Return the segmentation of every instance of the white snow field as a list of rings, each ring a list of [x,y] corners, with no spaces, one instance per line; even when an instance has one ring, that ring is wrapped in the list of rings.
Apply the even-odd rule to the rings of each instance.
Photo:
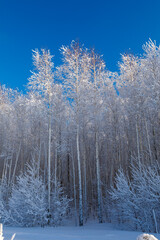
[[[4,225],[4,240],[8,240],[11,239],[12,234],[16,232],[16,235],[15,240],[136,240],[138,236],[142,232],[125,231],[117,230],[113,228],[110,224],[105,224],[89,223],[82,227],[69,226],[55,227],[48,227],[42,228],[38,227],[28,228],[21,228],[5,227]],[[156,238],[160,239],[160,234],[153,234]]]

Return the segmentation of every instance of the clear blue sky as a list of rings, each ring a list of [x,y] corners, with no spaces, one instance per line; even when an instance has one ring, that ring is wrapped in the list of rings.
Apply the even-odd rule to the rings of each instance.
[[[12,88],[18,87],[20,90],[24,90],[24,85],[27,84],[27,79],[30,75],[30,71],[32,68],[32,57],[31,50],[37,48],[48,48],[55,57],[55,64],[60,65],[60,59],[59,48],[63,45],[70,44],[71,41],[77,39],[87,47],[94,47],[99,53],[104,55],[104,59],[109,70],[114,71],[118,70],[117,63],[120,59],[120,53],[124,53],[130,49],[134,54],[142,53],[141,46],[150,38],[160,43],[160,0],[81,0],[21,0],[0,0],[0,83]]]

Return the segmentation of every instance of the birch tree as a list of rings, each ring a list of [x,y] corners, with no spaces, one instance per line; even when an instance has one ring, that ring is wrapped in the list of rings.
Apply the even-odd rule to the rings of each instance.
[[[95,144],[95,153],[96,165],[97,185],[97,189],[98,209],[98,215],[99,223],[102,223],[102,200],[101,181],[101,175],[99,155],[99,124],[100,126],[99,121],[101,121],[102,106],[103,104],[102,92],[103,80],[103,75],[105,66],[104,62],[101,57],[98,54],[97,55],[93,49],[91,52],[91,66],[93,73],[93,100],[94,98],[93,105],[93,112],[94,124]]]
[[[64,64],[62,68],[63,74],[65,74],[65,79],[64,77],[65,84],[65,88],[67,92],[69,101],[73,108],[74,109],[76,126],[76,138],[77,158],[78,167],[79,187],[79,225],[82,226],[83,224],[83,212],[82,191],[82,181],[81,164],[80,143],[80,118],[79,120],[80,114],[80,92],[81,72],[81,67],[82,49],[77,42],[72,42],[70,47],[65,47],[64,45],[61,49],[61,52],[63,56],[63,60]]]
[[[48,109],[48,210],[49,214],[48,215],[50,216],[51,195],[51,130],[51,114],[52,110],[51,101],[53,93],[53,80],[54,76],[53,71],[53,67],[54,65],[52,61],[52,56],[49,51],[42,49],[42,53],[41,53],[37,50],[33,51],[33,63],[35,67],[35,71],[31,73],[33,74],[32,75],[29,79],[29,83],[28,84],[30,88],[34,91],[38,91],[38,93],[44,97],[44,101],[46,102],[46,106]]]

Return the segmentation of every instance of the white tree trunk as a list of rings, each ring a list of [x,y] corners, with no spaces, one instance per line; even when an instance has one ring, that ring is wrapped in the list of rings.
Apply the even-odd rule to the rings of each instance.
[[[79,126],[77,123],[77,133],[76,140],[77,148],[77,152],[78,168],[79,184],[79,226],[83,226],[83,210],[82,195],[82,187],[81,172],[81,167],[80,156],[79,141]]]
[[[151,150],[150,141],[148,130],[147,121],[145,120],[146,131],[147,135],[148,146],[150,158],[151,164],[152,162],[152,154]]]
[[[3,226],[4,225],[0,224],[0,240],[3,240],[4,239],[3,234]]]
[[[50,217],[50,209],[51,199],[50,201],[51,193],[51,117],[50,106],[49,108],[49,128],[48,143],[48,207],[49,219]]]
[[[77,225],[77,204],[76,195],[76,191],[75,176],[75,167],[74,163],[73,150],[72,151],[72,162],[73,176],[73,182],[74,196],[74,206],[75,210],[74,208],[75,222],[76,227]]]
[[[136,122],[136,130],[137,142],[137,146],[138,160],[140,164],[140,150],[139,137],[138,126]]]
[[[87,184],[86,169],[86,156],[85,145],[84,147],[84,208],[85,222],[87,221]]]
[[[54,176],[55,192],[55,196],[57,193],[57,144],[55,147],[55,163]]]
[[[102,223],[102,209],[101,194],[101,185],[100,174],[100,170],[99,155],[98,139],[97,129],[95,134],[96,150],[96,165],[97,181],[97,185],[98,201],[98,215],[99,223]]]
[[[21,141],[19,147],[17,154],[16,155],[16,159],[13,172],[12,177],[12,183],[14,183],[15,177],[17,166],[18,161],[21,149]]]

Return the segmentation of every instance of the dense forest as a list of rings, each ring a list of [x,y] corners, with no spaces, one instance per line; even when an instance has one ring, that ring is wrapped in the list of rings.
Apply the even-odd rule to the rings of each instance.
[[[124,225],[133,229],[140,229],[146,231],[158,231],[158,226],[160,222],[160,130],[160,47],[150,40],[143,46],[143,55],[137,56],[130,54],[122,54],[118,72],[109,71],[102,57],[93,49],[87,49],[74,40],[70,46],[64,46],[60,49],[62,56],[62,66],[54,67],[54,59],[48,50],[43,49],[33,51],[33,66],[27,85],[27,93],[23,94],[18,91],[1,86],[0,91],[0,213],[2,222],[9,225],[30,226],[59,225],[67,218],[74,218],[76,224],[83,225],[90,218],[97,218],[99,222],[107,221]]]

